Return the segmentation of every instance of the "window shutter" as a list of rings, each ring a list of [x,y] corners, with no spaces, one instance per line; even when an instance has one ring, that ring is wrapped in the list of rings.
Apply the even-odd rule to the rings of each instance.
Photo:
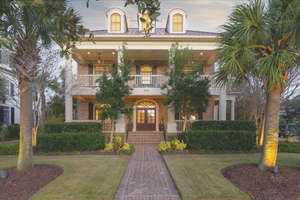
[[[152,68],[152,75],[156,75],[157,73],[157,67],[155,66],[153,67]]]
[[[94,104],[90,102],[88,106],[88,112],[89,110],[88,115],[89,120],[93,120],[93,109],[94,105],[93,107]]]
[[[140,67],[141,66],[136,66],[136,74],[139,75],[141,74]]]
[[[93,75],[93,64],[89,64],[88,67],[88,73],[89,75]]]

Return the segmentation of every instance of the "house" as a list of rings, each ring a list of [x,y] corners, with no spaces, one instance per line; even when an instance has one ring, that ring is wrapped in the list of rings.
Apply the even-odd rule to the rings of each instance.
[[[0,78],[5,81],[6,89],[4,96],[6,97],[4,99],[0,99],[0,122],[7,125],[12,124],[19,124],[20,122],[20,105],[18,93],[18,81],[16,73],[13,69],[10,68],[9,63],[9,56],[8,51],[0,48]]]
[[[205,60],[204,74],[198,78],[207,78],[211,80],[210,92],[211,96],[206,113],[197,113],[189,120],[234,120],[235,106],[235,94],[217,86],[214,81],[213,74],[218,68],[216,61],[216,50],[218,47],[218,42],[217,33],[187,30],[188,16],[184,10],[180,9],[171,9],[168,14],[166,21],[165,27],[161,28],[156,27],[154,22],[154,28],[151,32],[151,37],[145,38],[143,31],[144,24],[140,20],[139,14],[137,13],[136,28],[129,28],[125,10],[117,8],[111,8],[106,13],[107,29],[90,31],[86,35],[82,41],[76,43],[76,47],[67,61],[66,66],[66,79],[65,116],[66,122],[100,121],[99,113],[101,113],[101,105],[97,105],[96,96],[96,81],[107,68],[110,65],[121,61],[122,53],[122,45],[125,43],[129,59],[135,60],[135,66],[130,75],[134,78],[129,83],[133,90],[131,95],[126,97],[126,101],[132,102],[134,106],[131,121],[124,116],[120,117],[115,126],[116,133],[125,133],[127,124],[132,124],[132,133],[138,134],[146,131],[159,132],[159,124],[164,123],[168,135],[174,135],[182,130],[182,117],[163,103],[166,98],[166,91],[162,90],[161,86],[167,82],[168,78],[163,74],[171,67],[168,63],[169,53],[171,46],[176,42],[182,47],[187,47],[193,50],[193,58],[198,59],[201,57]],[[72,60],[76,61],[77,65],[77,72],[73,75],[73,68]],[[111,127],[109,123],[105,123],[104,130],[109,131]],[[93,41],[89,40],[91,33],[93,36]]]

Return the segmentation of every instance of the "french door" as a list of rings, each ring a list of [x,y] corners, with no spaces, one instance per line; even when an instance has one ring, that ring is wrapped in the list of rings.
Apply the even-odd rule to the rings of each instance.
[[[138,108],[137,111],[137,130],[140,131],[155,131],[156,123],[156,112],[155,108]]]

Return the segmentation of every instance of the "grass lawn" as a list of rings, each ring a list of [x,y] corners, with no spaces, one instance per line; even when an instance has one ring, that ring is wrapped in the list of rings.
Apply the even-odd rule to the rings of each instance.
[[[86,199],[93,200],[95,199],[100,200],[111,200],[119,184],[126,167],[129,157],[128,155],[116,156],[110,156],[82,155],[74,156],[35,156],[34,159],[36,164],[41,164],[56,165],[61,167],[64,169],[64,173],[52,182],[43,188],[30,198],[30,200],[82,200]],[[7,168],[16,166],[16,156],[0,156],[0,168]]]
[[[222,169],[232,165],[247,163],[258,163],[259,158],[259,154],[227,154],[223,155],[163,155],[181,195],[183,200],[229,200],[234,199],[243,200],[250,199],[247,195],[231,184],[231,182],[224,178],[221,172]],[[300,168],[300,154],[293,154],[281,153],[278,157],[278,164],[283,166],[296,167]]]

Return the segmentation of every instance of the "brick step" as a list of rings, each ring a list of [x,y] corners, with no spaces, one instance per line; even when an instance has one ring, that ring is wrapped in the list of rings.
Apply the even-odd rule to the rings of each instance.
[[[130,133],[132,134],[128,134],[128,137],[127,142],[130,144],[159,144],[164,138],[162,134],[148,134],[150,133],[142,134],[134,134]]]

